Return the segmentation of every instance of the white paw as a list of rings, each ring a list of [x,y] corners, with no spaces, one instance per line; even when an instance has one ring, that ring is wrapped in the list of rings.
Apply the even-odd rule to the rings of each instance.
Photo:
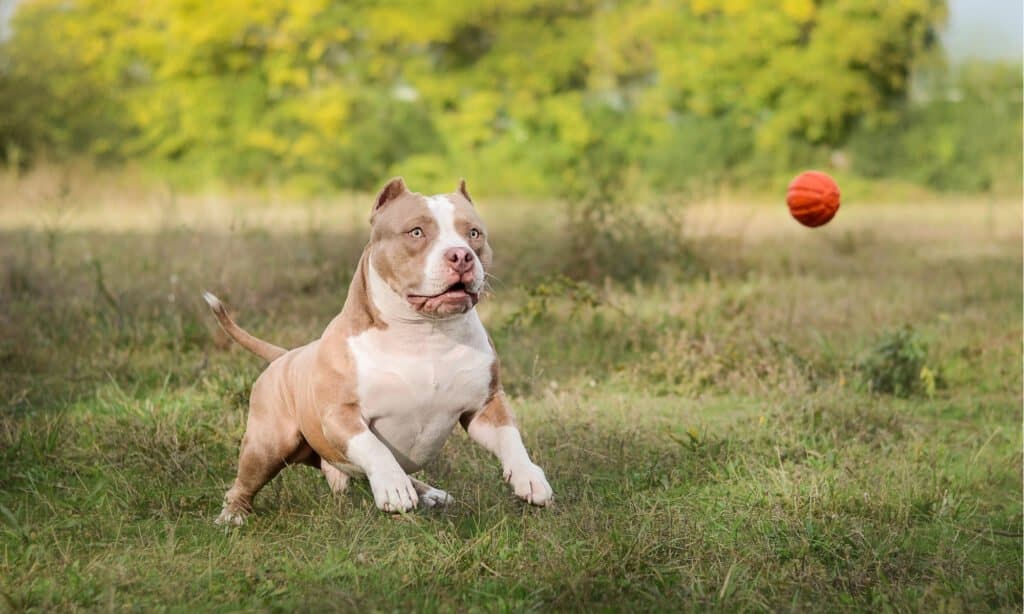
[[[245,514],[236,511],[232,511],[225,507],[214,522],[217,525],[242,526],[245,522]]]
[[[411,510],[418,504],[418,497],[410,479],[405,473],[400,471],[372,475],[369,479],[376,506],[383,511],[394,513],[403,513]]]
[[[505,468],[504,479],[511,484],[516,496],[534,505],[545,506],[549,504],[553,497],[553,492],[545,477],[543,470],[535,464],[530,463]]]
[[[431,487],[420,495],[419,502],[421,507],[428,508],[438,507],[450,505],[454,503],[454,498],[450,496],[447,492],[433,487]]]

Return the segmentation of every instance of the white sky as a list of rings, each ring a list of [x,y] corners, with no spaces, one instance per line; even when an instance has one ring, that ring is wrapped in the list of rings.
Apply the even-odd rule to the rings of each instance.
[[[1021,59],[1024,52],[1024,2],[1020,0],[949,0],[949,20],[947,29],[942,38],[948,53],[955,61],[973,57],[991,59]]]

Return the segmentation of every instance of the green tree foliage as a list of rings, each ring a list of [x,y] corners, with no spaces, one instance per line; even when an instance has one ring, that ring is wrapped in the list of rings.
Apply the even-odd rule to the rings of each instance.
[[[998,64],[967,64],[952,72],[942,72],[921,79],[917,98],[876,124],[865,125],[851,136],[848,146],[855,167],[862,175],[873,178],[897,175],[934,188],[967,191],[990,191],[1001,181],[1013,180],[1012,190],[1019,190],[1020,186],[1023,81],[1021,67]]]
[[[0,139],[27,152],[39,146],[124,158],[140,157],[199,180],[222,177],[326,187],[371,188],[386,174],[401,171],[423,184],[448,183],[453,168],[495,191],[571,191],[597,158],[618,166],[641,168],[655,184],[673,188],[700,174],[728,180],[735,169],[758,159],[785,167],[809,148],[840,146],[858,125],[877,126],[907,94],[912,68],[935,44],[934,30],[946,14],[943,0],[573,0],[396,0],[384,3],[317,0],[152,0],[28,0],[19,8],[0,72],[0,88],[30,93],[0,98]]]
[[[25,162],[41,148],[56,154],[83,152],[100,156],[113,153],[127,124],[121,116],[119,98],[122,93],[109,78],[100,73],[96,57],[103,52],[101,41],[84,39],[78,28],[66,32],[55,30],[51,12],[30,4],[18,12],[16,38],[0,48],[0,151],[8,162]],[[74,18],[71,9],[65,9],[63,25],[69,25]]]

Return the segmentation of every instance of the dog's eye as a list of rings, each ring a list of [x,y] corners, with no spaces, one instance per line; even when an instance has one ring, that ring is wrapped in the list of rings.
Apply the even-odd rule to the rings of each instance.
[[[472,228],[469,233],[469,237],[472,239],[476,239],[480,237],[481,236],[481,232],[477,229],[476,228]]]
[[[419,227],[415,227],[407,233],[414,238],[422,238],[424,235],[423,229]]]

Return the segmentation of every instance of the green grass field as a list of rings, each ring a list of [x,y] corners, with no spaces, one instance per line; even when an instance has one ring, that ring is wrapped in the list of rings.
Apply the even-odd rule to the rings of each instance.
[[[815,231],[800,228],[779,204],[722,203],[646,212],[642,233],[630,224],[597,237],[585,262],[557,204],[482,200],[496,252],[494,292],[480,307],[504,361],[505,377],[528,446],[557,492],[553,509],[529,509],[512,498],[495,462],[458,430],[425,476],[458,500],[449,510],[394,517],[377,512],[365,483],[336,498],[317,471],[288,468],[262,492],[247,526],[229,531],[212,524],[234,471],[250,385],[263,365],[225,340],[199,296],[207,288],[228,301],[242,326],[278,344],[296,346],[318,335],[340,306],[368,230],[366,197],[304,204],[138,194],[7,198],[0,214],[0,610],[356,610],[778,610],[1019,611],[1022,605],[1021,422],[1022,267],[1020,201],[845,204],[833,224]]]

